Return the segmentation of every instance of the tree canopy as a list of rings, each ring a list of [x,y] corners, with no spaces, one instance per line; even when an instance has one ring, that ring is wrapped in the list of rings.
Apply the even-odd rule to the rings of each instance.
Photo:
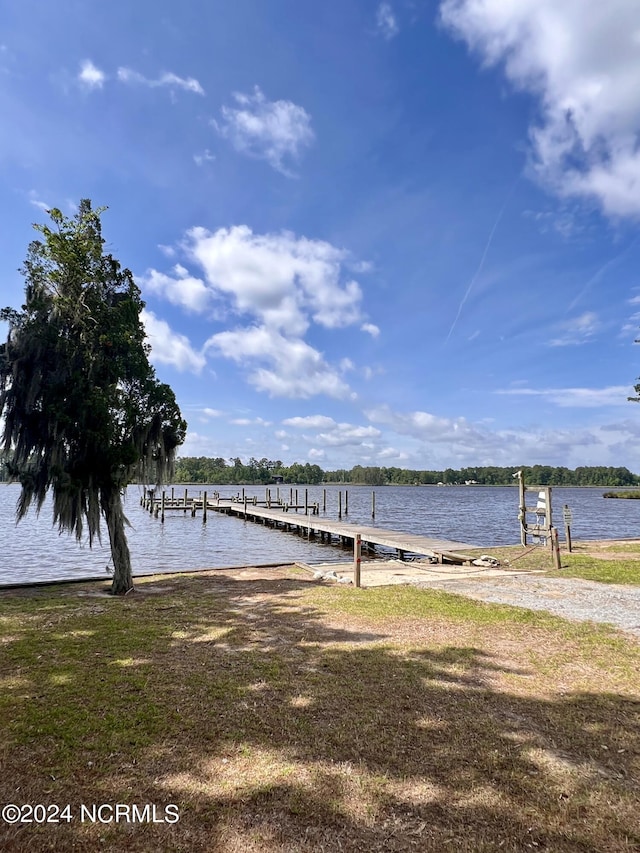
[[[0,319],[9,322],[8,339],[0,348],[0,414],[5,415],[1,446],[10,478],[22,483],[17,509],[18,521],[24,517],[32,503],[39,512],[50,489],[53,496],[53,518],[60,530],[72,532],[81,540],[86,524],[90,546],[100,534],[100,518],[104,515],[109,535],[114,571],[112,591],[120,595],[133,587],[121,492],[132,479],[160,482],[171,476],[176,448],[185,440],[186,426],[170,387],[158,381],[148,358],[150,352],[140,315],[144,304],[131,272],[104,251],[100,217],[104,209],[93,210],[89,200],[82,200],[77,213],[70,219],[54,208],[49,213],[52,225],[34,225],[41,237],[30,244],[22,272],[25,278],[25,302],[20,311],[8,307],[0,311]]]

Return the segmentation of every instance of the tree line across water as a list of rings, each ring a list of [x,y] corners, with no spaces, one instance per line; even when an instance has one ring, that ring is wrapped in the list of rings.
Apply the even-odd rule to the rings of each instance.
[[[285,465],[279,460],[250,458],[245,464],[239,457],[230,459],[203,457],[184,457],[176,459],[175,483],[207,483],[225,485],[266,485],[274,482],[315,484],[326,483],[342,483],[356,485],[432,485],[443,484],[514,485],[514,471],[522,470],[525,482],[537,485],[562,486],[640,486],[640,477],[624,467],[582,466],[575,469],[542,465],[511,467],[486,466],[439,470],[417,470],[394,467],[355,466],[350,469],[324,470],[317,464],[297,463]]]

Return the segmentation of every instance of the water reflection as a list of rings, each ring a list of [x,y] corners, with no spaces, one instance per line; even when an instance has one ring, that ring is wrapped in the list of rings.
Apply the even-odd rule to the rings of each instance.
[[[129,487],[124,508],[132,525],[127,532],[135,573],[311,560],[341,560],[345,553],[290,533],[276,532],[264,526],[210,512],[207,523],[179,512],[168,513],[164,525],[139,507],[141,489]],[[371,519],[372,489],[368,487],[326,487],[326,518],[338,517],[339,492],[342,492],[343,520],[486,546],[515,543],[519,540],[517,489],[506,487],[376,487],[376,518]],[[47,500],[39,517],[32,513],[16,527],[14,510],[20,486],[0,484],[0,584],[24,581],[103,576],[110,561],[107,532],[93,549],[51,526],[51,503]],[[573,511],[573,538],[624,538],[639,535],[640,501],[602,499],[603,489],[558,489],[553,489],[554,522],[562,531],[562,506],[567,503]],[[309,502],[319,502],[322,515],[323,487],[310,487],[306,490]],[[222,496],[238,495],[239,487],[218,487]],[[265,489],[248,487],[247,494],[264,497]],[[288,500],[292,492],[288,486],[279,488],[284,499]],[[305,502],[305,487],[297,487],[299,503]],[[348,492],[348,514],[344,514],[346,488]],[[189,494],[199,494],[202,489],[190,487]],[[176,494],[182,495],[184,487],[176,487]],[[210,496],[216,487],[206,487]]]

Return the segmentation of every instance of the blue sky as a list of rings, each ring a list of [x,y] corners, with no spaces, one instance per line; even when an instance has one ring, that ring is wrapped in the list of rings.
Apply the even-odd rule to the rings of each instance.
[[[144,319],[158,376],[173,386],[190,429],[182,454],[316,462],[328,470],[357,464],[428,468],[497,464],[624,465],[640,472],[640,406],[626,401],[639,374],[640,264],[640,8],[635,0],[611,0],[585,8],[583,0],[466,0],[314,3],[297,0],[209,0],[205,2],[4,2],[0,35],[0,258],[3,304],[20,305],[24,283],[18,271],[36,222],[54,205],[70,214],[80,197],[109,207],[102,220],[108,249],[134,272],[146,303]]]

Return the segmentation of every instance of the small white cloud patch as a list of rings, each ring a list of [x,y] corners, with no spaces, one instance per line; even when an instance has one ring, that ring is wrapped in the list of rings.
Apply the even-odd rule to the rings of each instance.
[[[81,84],[88,89],[101,89],[106,79],[106,75],[103,71],[96,67],[91,60],[84,60],[81,65],[80,71],[78,75],[78,79]]]
[[[222,107],[222,123],[215,122],[214,125],[221,135],[229,140],[236,150],[251,157],[265,160],[276,170],[289,177],[294,176],[285,163],[290,160],[298,160],[304,148],[308,147],[314,140],[310,116],[303,107],[286,100],[269,101],[256,85],[253,94],[234,93],[234,98],[238,107]]]

